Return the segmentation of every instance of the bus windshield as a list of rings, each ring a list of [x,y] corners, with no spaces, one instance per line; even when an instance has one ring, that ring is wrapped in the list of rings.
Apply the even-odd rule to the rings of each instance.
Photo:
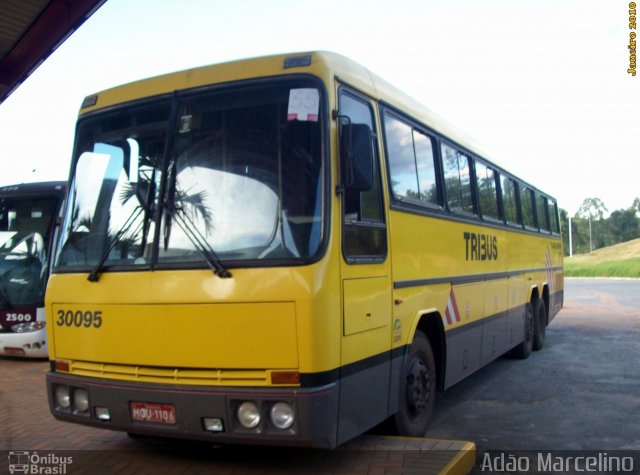
[[[183,266],[200,267],[213,260],[232,267],[274,265],[285,260],[309,260],[319,252],[321,242],[324,180],[322,123],[319,119],[320,89],[310,80],[299,79],[193,93],[169,100],[158,100],[92,115],[80,122],[77,135],[75,169],[61,241],[56,261],[57,269],[152,266],[157,268]],[[316,100],[311,106],[298,104],[301,99]],[[296,113],[303,110],[316,113]]]
[[[39,306],[43,304],[48,265],[47,248],[52,221],[57,212],[58,201],[56,197],[13,196],[11,197],[0,197],[0,309],[11,309],[17,306]]]

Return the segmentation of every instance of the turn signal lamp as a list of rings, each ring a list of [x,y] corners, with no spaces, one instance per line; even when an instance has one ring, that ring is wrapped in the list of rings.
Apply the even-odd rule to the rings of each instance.
[[[273,371],[271,374],[271,383],[275,384],[300,385],[300,373],[297,371]]]
[[[58,372],[69,372],[70,370],[70,363],[67,361],[60,360],[56,360],[55,363],[55,371]]]

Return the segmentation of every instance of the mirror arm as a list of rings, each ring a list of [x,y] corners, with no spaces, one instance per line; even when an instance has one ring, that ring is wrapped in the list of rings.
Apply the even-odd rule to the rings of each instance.
[[[339,194],[343,193],[352,183],[351,169],[353,156],[352,135],[351,131],[352,123],[349,116],[340,114],[335,109],[332,114],[333,118],[338,121],[339,131],[340,166],[341,176],[341,183],[336,186],[336,193]],[[348,128],[348,132],[346,134],[342,131],[344,127]]]

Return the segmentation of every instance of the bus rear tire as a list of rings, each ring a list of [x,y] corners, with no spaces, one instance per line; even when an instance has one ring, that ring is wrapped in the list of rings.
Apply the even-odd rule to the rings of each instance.
[[[524,321],[524,340],[513,349],[510,354],[513,358],[525,359],[529,357],[533,349],[534,337],[534,311],[532,303],[530,301],[526,306]]]
[[[424,333],[418,330],[414,337],[409,354],[402,371],[402,377],[400,385],[400,409],[394,416],[395,426],[398,434],[404,436],[423,437],[433,414],[436,390],[436,381],[435,362],[430,343]]]
[[[546,321],[546,308],[543,299],[537,299],[534,308],[534,332],[533,345],[532,347],[533,351],[538,351],[542,349],[544,345],[545,339],[547,322]]]

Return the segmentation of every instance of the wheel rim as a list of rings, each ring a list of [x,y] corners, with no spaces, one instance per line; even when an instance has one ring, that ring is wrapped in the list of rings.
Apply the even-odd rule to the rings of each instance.
[[[429,392],[429,382],[430,380],[426,365],[422,359],[416,359],[412,362],[407,375],[406,396],[408,413],[413,420],[419,418],[426,410],[430,395]]]

